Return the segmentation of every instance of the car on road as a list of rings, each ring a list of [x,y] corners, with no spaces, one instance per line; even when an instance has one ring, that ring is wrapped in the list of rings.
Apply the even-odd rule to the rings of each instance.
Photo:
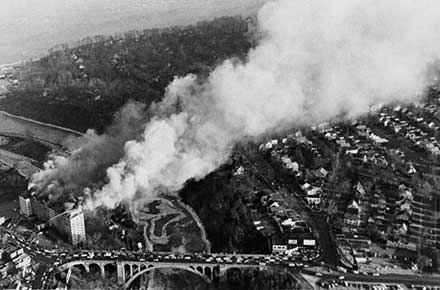
[[[340,266],[337,266],[337,270],[344,273],[347,273],[347,270],[344,268]]]

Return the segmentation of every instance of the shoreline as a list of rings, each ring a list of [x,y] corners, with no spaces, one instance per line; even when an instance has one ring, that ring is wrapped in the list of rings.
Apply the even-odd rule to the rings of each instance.
[[[26,62],[24,61],[17,61],[15,62],[3,64],[0,64],[0,70],[7,69],[11,67],[22,65]]]
[[[9,63],[0,64],[0,71],[2,70],[9,69],[14,67],[23,65],[29,62],[33,62],[37,61],[41,59],[41,57],[36,57],[38,58],[35,58],[27,60],[22,60]]]

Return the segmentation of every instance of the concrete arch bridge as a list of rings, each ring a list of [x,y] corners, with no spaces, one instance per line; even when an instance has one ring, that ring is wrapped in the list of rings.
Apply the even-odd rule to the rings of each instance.
[[[156,269],[168,268],[185,270],[198,275],[208,283],[220,278],[228,269],[237,268],[257,268],[261,270],[269,268],[266,266],[255,265],[249,264],[245,265],[241,264],[225,263],[226,264],[221,263],[185,262],[157,262],[147,261],[143,262],[139,261],[128,261],[96,260],[75,260],[59,266],[59,271],[67,271],[67,276],[66,280],[68,281],[71,275],[71,271],[75,267],[81,268],[87,272],[90,272],[92,267],[98,270],[101,274],[101,278],[106,279],[106,274],[107,270],[111,270],[116,271],[118,284],[127,290],[133,282],[144,274]],[[284,271],[296,279],[298,278],[291,273]]]

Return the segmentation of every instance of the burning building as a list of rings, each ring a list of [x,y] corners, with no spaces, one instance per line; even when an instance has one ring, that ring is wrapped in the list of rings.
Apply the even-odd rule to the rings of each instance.
[[[22,193],[19,197],[20,211],[23,215],[28,216],[34,215],[39,219],[55,229],[74,245],[78,245],[83,243],[86,241],[84,215],[80,204],[69,204],[67,205],[46,200],[42,198],[38,198],[31,189]]]

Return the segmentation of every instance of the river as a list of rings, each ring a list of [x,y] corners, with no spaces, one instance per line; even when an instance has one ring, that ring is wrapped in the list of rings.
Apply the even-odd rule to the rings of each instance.
[[[49,48],[61,43],[67,43],[71,44],[85,37],[102,34],[106,35],[130,30],[188,24],[218,16],[244,14],[244,15],[256,12],[266,0],[0,0],[0,64],[10,63],[39,57],[46,53]]]

